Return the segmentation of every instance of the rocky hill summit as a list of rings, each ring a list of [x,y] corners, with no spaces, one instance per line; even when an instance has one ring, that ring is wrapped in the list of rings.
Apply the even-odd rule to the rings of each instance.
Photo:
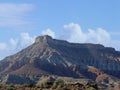
[[[103,45],[97,44],[92,44],[88,43],[84,44],[76,43],[70,43],[66,41],[62,40],[53,39],[53,38],[47,35],[43,36],[38,36],[35,41],[32,45],[28,47],[13,55],[7,57],[0,61],[0,82],[3,83],[8,83],[6,82],[13,83],[19,83],[17,82],[12,82],[12,78],[16,77],[17,80],[16,81],[22,78],[22,82],[25,83],[28,83],[28,81],[35,82],[36,82],[41,78],[39,77],[51,75],[58,76],[66,77],[79,78],[87,78],[97,82],[106,82],[111,83],[116,81],[119,80],[120,76],[120,52],[115,50],[114,48],[108,47],[104,47]],[[24,80],[27,82],[23,82]],[[4,78],[8,77],[7,78],[7,79]],[[23,79],[26,78],[28,79]]]

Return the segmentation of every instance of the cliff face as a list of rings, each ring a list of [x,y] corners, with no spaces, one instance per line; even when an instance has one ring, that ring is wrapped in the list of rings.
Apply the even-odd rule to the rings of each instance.
[[[46,36],[40,36],[36,38],[35,43],[19,52],[11,56],[6,57],[6,58],[1,61],[0,62],[0,75],[2,76],[7,74],[12,75],[16,75],[20,76],[20,75],[28,77],[32,77],[46,75],[54,75],[72,77],[78,78],[82,77],[86,77],[91,79],[96,80],[97,77],[101,75],[102,77],[103,74],[107,75],[111,75],[114,77],[120,78],[119,73],[120,75],[120,52],[117,51],[116,52],[114,48],[103,47],[105,46],[98,44],[82,44],[70,43],[66,41],[53,39],[49,36],[45,35]]]

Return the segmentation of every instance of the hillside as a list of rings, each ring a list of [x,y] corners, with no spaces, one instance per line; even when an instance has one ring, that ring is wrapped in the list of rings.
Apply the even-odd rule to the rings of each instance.
[[[28,83],[35,83],[39,81],[40,77],[45,76],[50,76],[48,75],[62,77],[83,78],[89,79],[99,83],[103,82],[108,83],[118,82],[120,77],[120,52],[115,50],[114,48],[108,47],[104,47],[103,45],[97,44],[93,44],[87,43],[89,44],[72,43],[66,42],[68,41],[54,39],[49,36],[45,35],[46,36],[41,36],[37,37],[34,43],[30,46],[13,55],[7,57],[0,61],[0,77],[1,83],[8,83],[6,82],[19,84]],[[26,81],[24,82],[16,82],[11,79],[8,78],[13,76],[16,77],[18,77],[17,80],[21,79],[21,78]]]

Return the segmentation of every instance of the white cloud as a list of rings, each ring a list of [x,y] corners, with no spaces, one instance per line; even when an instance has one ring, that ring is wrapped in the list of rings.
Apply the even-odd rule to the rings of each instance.
[[[115,32],[110,32],[111,35],[116,36],[120,36],[120,32],[116,32],[114,31]]]
[[[19,38],[15,39],[11,38],[8,43],[0,43],[0,59],[3,59],[4,57],[15,53],[28,46],[34,42],[35,38],[35,37],[36,36],[32,37],[27,33],[21,33]]]
[[[0,3],[0,9],[1,15],[0,16],[6,15],[4,16],[6,17],[13,16],[20,15],[24,13],[25,13],[33,8],[33,5],[32,4],[28,4],[24,3],[22,4],[8,3]],[[10,15],[7,15],[8,14]]]
[[[41,34],[44,35],[48,35],[52,37],[53,38],[55,38],[55,34],[52,30],[48,28],[48,29],[42,31]]]
[[[4,43],[0,43],[0,51],[2,51],[6,49],[6,44]]]
[[[4,27],[8,26],[6,27],[10,27],[17,26],[27,24],[30,22],[28,21],[27,21],[26,17],[27,13],[33,9],[33,5],[31,4],[22,4],[8,3],[0,3],[0,26]]]
[[[85,35],[82,31],[80,26],[78,25],[80,24],[69,23],[71,24],[65,25],[64,25],[63,29],[64,28],[62,32],[62,38],[63,38],[71,42],[84,42],[86,40],[86,36]]]
[[[64,25],[62,32],[61,38],[64,39],[65,39],[71,42],[84,43],[96,43],[105,44],[105,45],[107,44],[105,43],[110,41],[110,34],[105,30],[101,28],[99,28],[95,30],[89,29],[88,32],[84,33],[79,24],[71,23],[67,25]]]
[[[35,37],[30,37],[29,33],[23,33],[19,34],[21,35],[21,42],[20,40],[21,44],[21,47],[25,47],[33,43],[35,39]]]
[[[12,46],[16,46],[17,42],[18,41],[12,38],[10,39],[10,43]]]
[[[120,51],[120,40],[111,40],[110,43],[109,41],[107,45],[111,47],[114,47],[115,49]]]
[[[101,28],[99,28],[95,30],[89,29],[87,35],[86,33],[87,41],[87,42],[96,43],[98,43],[105,44],[105,43],[110,41],[110,34],[105,30]]]

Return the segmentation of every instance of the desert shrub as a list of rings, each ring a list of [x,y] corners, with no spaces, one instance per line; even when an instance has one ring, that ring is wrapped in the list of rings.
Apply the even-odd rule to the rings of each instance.
[[[28,87],[28,84],[24,84],[22,85],[20,86],[22,87]]]
[[[28,87],[33,88],[31,87],[35,87],[35,85],[31,83],[32,84],[28,84]]]
[[[6,86],[6,90],[15,90],[15,86],[12,84]]]
[[[98,85],[95,83],[94,82],[91,86],[96,89],[98,90]]]
[[[50,88],[53,84],[53,82],[47,81],[46,81],[40,84],[41,89],[42,88]]]
[[[0,83],[0,88],[2,88],[2,85]]]
[[[35,87],[35,85],[31,83],[32,84],[24,84],[20,86],[22,87],[29,87],[30,88]]]
[[[89,90],[96,90],[95,88],[92,87],[89,87]],[[98,89],[97,90],[98,90]]]
[[[65,84],[63,80],[58,78],[58,79],[55,80],[52,87],[52,88],[56,89],[54,88],[62,88],[66,85]]]

